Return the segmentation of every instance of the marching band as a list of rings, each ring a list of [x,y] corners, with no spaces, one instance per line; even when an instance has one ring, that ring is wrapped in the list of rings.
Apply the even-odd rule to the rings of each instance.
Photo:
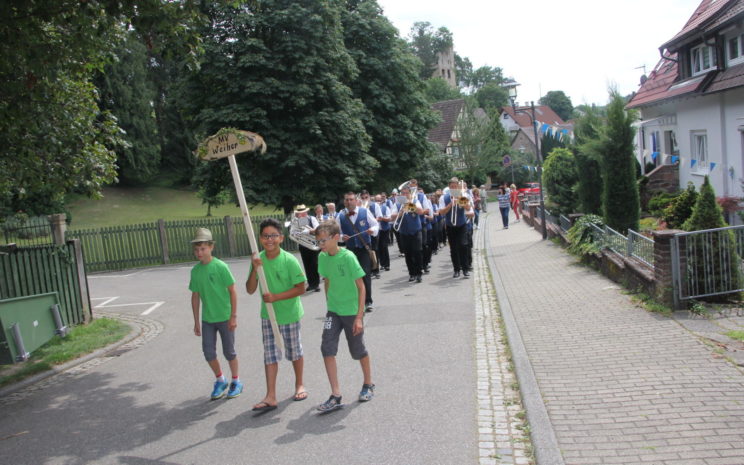
[[[344,208],[337,212],[335,203],[325,203],[325,213],[322,204],[314,206],[314,216],[308,214],[308,208],[304,205],[295,206],[293,219],[288,225],[290,230],[289,238],[300,245],[299,249],[308,279],[308,292],[319,291],[319,278],[317,274],[317,257],[319,248],[314,238],[314,232],[320,222],[331,220],[337,222],[341,230],[341,238],[346,248],[354,253],[366,274],[363,279],[366,293],[365,311],[369,312],[373,310],[372,279],[379,279],[381,271],[390,271],[390,257],[389,248],[397,238],[400,256],[405,258],[405,263],[410,283],[422,283],[424,275],[430,272],[431,259],[445,244],[449,244],[453,278],[468,278],[472,268],[473,231],[476,219],[476,203],[480,197],[463,181],[453,176],[446,188],[437,190],[427,195],[415,179],[408,180],[392,191],[390,198],[385,191],[374,195],[363,189],[360,193],[346,192],[343,200]]]

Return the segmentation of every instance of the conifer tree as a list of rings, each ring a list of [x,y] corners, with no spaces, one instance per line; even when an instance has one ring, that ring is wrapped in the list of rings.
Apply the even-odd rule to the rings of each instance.
[[[556,148],[550,154],[543,167],[543,182],[551,202],[554,206],[554,213],[566,214],[574,211],[576,204],[575,188],[578,180],[573,153],[569,150],[564,148]]]
[[[603,178],[602,203],[603,207],[603,215],[608,226],[623,233],[630,229],[638,230],[640,216],[640,205],[638,187],[635,171],[635,160],[633,150],[633,143],[635,131],[632,126],[635,116],[633,112],[625,112],[625,100],[615,89],[610,92],[611,98],[608,108],[608,117],[606,126],[601,139]]]
[[[587,107],[585,114],[578,119],[574,128],[575,140],[574,152],[578,181],[576,192],[578,204],[577,209],[586,214],[600,214],[602,207],[601,201],[602,181],[602,172],[600,163],[601,155],[601,147],[600,136],[603,122],[593,107]]]

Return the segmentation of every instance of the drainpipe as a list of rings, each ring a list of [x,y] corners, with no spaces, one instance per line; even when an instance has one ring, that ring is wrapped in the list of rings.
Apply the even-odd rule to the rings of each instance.
[[[722,164],[721,169],[723,181],[723,196],[727,196],[731,195],[728,171],[729,162],[728,164],[727,136],[727,132],[725,114],[725,105],[724,92],[720,92],[719,95],[720,119],[721,135],[721,154],[722,158],[721,163]]]

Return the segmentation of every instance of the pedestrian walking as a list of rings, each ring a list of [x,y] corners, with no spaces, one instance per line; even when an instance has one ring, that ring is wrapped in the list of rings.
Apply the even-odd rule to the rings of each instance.
[[[264,354],[264,364],[267,390],[266,395],[252,410],[259,412],[266,412],[277,408],[276,382],[278,371],[278,363],[282,357],[281,350],[277,347],[265,303],[272,303],[275,312],[278,328],[284,343],[286,359],[292,362],[295,378],[294,401],[302,401],[308,397],[303,382],[304,356],[300,331],[301,327],[300,320],[305,313],[299,296],[305,292],[305,276],[299,263],[295,256],[287,252],[280,247],[284,239],[281,223],[271,217],[261,222],[259,239],[263,249],[257,257],[253,259],[245,289],[251,295],[259,288],[256,270],[260,266],[264,267],[268,289],[262,289],[261,309],[260,313]]]
[[[509,216],[510,204],[510,196],[506,188],[502,186],[499,188],[498,195],[498,200],[500,212],[501,212],[503,228],[508,229]]]
[[[510,185],[510,201],[511,207],[515,214],[516,218],[516,222],[520,222],[520,215],[521,207],[519,199],[519,193],[517,189],[515,184]]]
[[[191,270],[189,289],[192,293],[191,302],[194,321],[194,334],[202,338],[202,348],[204,356],[216,378],[211,395],[212,401],[221,398],[227,394],[227,398],[237,397],[242,391],[243,385],[239,378],[239,366],[235,346],[235,331],[237,327],[237,297],[234,284],[235,280],[227,264],[212,255],[214,244],[211,232],[205,228],[198,228],[192,241],[194,255],[200,261]],[[228,362],[232,377],[231,383],[227,383],[217,356],[216,347],[217,333],[220,336],[223,354]]]

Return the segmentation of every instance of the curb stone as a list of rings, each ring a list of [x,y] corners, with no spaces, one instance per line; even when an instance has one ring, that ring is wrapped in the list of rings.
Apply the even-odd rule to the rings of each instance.
[[[9,404],[26,398],[36,392],[46,388],[59,382],[67,376],[72,376],[99,365],[120,355],[125,351],[131,350],[141,346],[161,333],[164,328],[163,324],[155,320],[141,318],[124,314],[104,312],[96,312],[101,317],[116,319],[129,325],[131,330],[125,337],[114,343],[78,358],[53,367],[49,370],[30,377],[0,389],[0,406]]]

